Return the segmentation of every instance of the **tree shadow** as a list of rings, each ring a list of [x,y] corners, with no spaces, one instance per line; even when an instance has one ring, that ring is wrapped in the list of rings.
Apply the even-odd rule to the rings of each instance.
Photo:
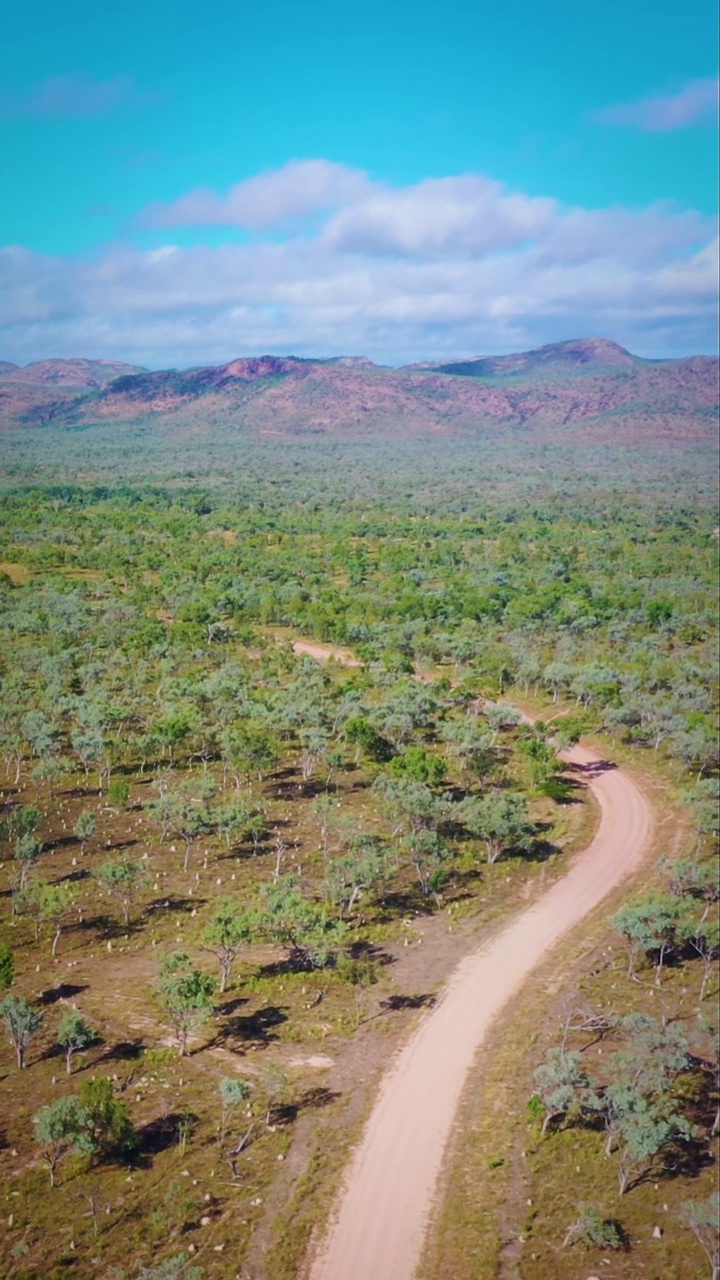
[[[69,846],[80,846],[80,840],[73,834],[68,834],[55,837],[45,843],[44,850],[48,854]]]
[[[567,762],[564,771],[579,774],[581,778],[593,779],[606,773],[617,769],[617,765],[613,762],[603,759],[586,763]]]
[[[63,982],[56,987],[45,990],[38,999],[38,1003],[44,1006],[52,1005],[61,1000],[69,1000],[87,990],[89,984],[75,984]]]
[[[181,1125],[189,1123],[196,1124],[197,1116],[188,1113],[172,1112],[163,1116],[159,1116],[136,1129],[137,1139],[137,1146],[133,1156],[133,1164],[139,1164],[145,1167],[151,1165],[154,1158],[178,1142]]]
[[[377,923],[389,923],[393,921],[399,916],[410,916],[415,915],[430,916],[434,914],[436,907],[435,899],[428,895],[423,895],[418,888],[414,887],[406,890],[398,890],[394,892],[385,894],[378,900],[379,912],[374,918]]]
[[[96,1066],[106,1062],[117,1062],[138,1061],[145,1048],[143,1037],[138,1037],[130,1041],[119,1041],[110,1046],[106,1050],[96,1061]]]
[[[284,1007],[274,1006],[266,1006],[249,1015],[232,1016],[220,1030],[212,1041],[210,1047],[224,1047],[232,1049],[235,1043],[242,1050],[248,1047],[259,1049],[264,1048],[280,1039],[273,1029],[289,1020]]]
[[[208,899],[200,897],[186,897],[178,895],[153,899],[146,907],[146,912],[166,910],[186,914],[191,914],[193,910],[206,905]]]
[[[373,962],[383,966],[387,966],[396,963],[396,959],[393,955],[376,945],[365,940],[357,940],[346,949],[346,953],[352,960]]]
[[[224,1003],[216,1006],[216,1013],[225,1016],[229,1016],[236,1012],[238,1008],[249,1003],[248,997],[236,997],[228,1000]]]
[[[72,871],[59,879],[57,883],[75,883],[90,879],[90,871],[80,868]]]
[[[431,1008],[436,1004],[437,997],[431,993],[414,995],[393,995],[384,1000],[380,1001],[380,1008],[385,1012],[397,1012],[410,1009]]]
[[[274,1125],[282,1127],[293,1123],[303,1111],[321,1109],[330,1105],[342,1097],[342,1093],[320,1086],[316,1086],[307,1090],[302,1096],[290,1103],[273,1105],[270,1109],[270,1122]]]

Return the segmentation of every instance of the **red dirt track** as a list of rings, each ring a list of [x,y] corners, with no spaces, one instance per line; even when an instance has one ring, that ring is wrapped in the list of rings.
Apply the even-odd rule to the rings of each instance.
[[[309,1268],[309,1280],[413,1280],[421,1255],[443,1157],[466,1078],[478,1050],[488,1034],[502,1035],[498,1015],[545,954],[639,866],[648,841],[651,817],[645,799],[630,778],[583,747],[574,747],[563,756],[584,778],[599,803],[601,815],[598,831],[589,846],[574,859],[566,875],[537,901],[458,966],[439,1001],[390,1064],[362,1138],[348,1166],[328,1233]]]

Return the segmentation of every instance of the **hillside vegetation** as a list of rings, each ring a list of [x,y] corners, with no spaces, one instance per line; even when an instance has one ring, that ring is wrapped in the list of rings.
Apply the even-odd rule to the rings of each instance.
[[[381,368],[361,359],[319,360],[272,356],[238,359],[217,367],[147,372],[99,361],[40,361],[23,369],[0,367],[0,425],[56,423],[67,426],[108,422],[136,423],[145,420],[165,422],[176,433],[212,433],[220,426],[251,435],[328,435],[342,438],[455,436],[486,434],[530,425],[548,439],[569,432],[586,440],[591,435],[629,443],[712,438],[718,402],[717,361],[707,357],[650,362],[636,357],[610,341],[594,339],[562,343],[512,356],[398,370]]]
[[[143,417],[125,429],[87,409],[4,432],[5,481],[0,494],[2,840],[3,1128],[0,1163],[6,1198],[1,1270],[14,1280],[48,1277],[295,1277],[389,1052],[431,1002],[457,959],[557,875],[590,834],[595,816],[557,752],[582,733],[661,781],[657,802],[682,815],[677,839],[615,927],[613,960],[579,1001],[606,1010],[607,1071],[586,1056],[587,1030],[571,1020],[564,1034],[539,1033],[512,1101],[530,1126],[534,1204],[550,1164],[556,1180],[536,1219],[543,1243],[519,1251],[515,1273],[536,1280],[567,1273],[583,1248],[599,1273],[603,1253],[587,1214],[620,1223],[624,1276],[654,1275],[637,1243],[649,1176],[663,1188],[663,1280],[708,1266],[683,1204],[703,1203],[716,1187],[717,1070],[711,1012],[718,982],[712,870],[717,834],[717,537],[710,445],[661,442],[662,426],[645,449],[512,430],[459,440],[253,440],[205,403],[188,417],[149,413],[142,391]],[[631,1068],[642,1073],[632,1098],[673,1129],[633,1164],[610,1086]],[[92,392],[94,407],[162,375],[131,374]],[[478,1192],[489,1160],[522,1158],[490,1151],[472,1175]],[[507,1232],[530,1239],[521,1201]],[[321,649],[322,662],[293,647],[298,637]],[[536,726],[521,723],[515,704],[533,706]],[[487,1275],[511,1264],[490,1249]],[[386,376],[340,365],[337,376]],[[631,1022],[639,1007],[658,1023]],[[395,375],[402,387],[425,375]]]

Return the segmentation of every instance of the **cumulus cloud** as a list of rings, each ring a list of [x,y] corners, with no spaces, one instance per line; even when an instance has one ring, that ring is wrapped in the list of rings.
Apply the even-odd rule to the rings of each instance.
[[[593,117],[598,123],[631,126],[647,132],[664,132],[674,130],[717,117],[719,83],[717,78],[702,78],[689,81],[677,93],[652,95],[633,103],[611,105],[594,113]]]
[[[660,204],[641,209],[565,207],[555,200],[514,192],[478,174],[436,179],[403,188],[370,186],[364,174],[329,162],[299,162],[240,185],[246,203],[242,215],[261,231],[250,242],[141,249],[131,244],[109,246],[93,260],[42,256],[17,247],[0,251],[0,357],[20,362],[48,355],[90,355],[122,358],[157,367],[220,362],[235,356],[269,351],[307,355],[364,354],[385,363],[507,351],[575,336],[608,335],[642,355],[672,355],[714,349],[717,275],[714,223],[700,214]],[[312,207],[287,177],[309,163],[317,165],[313,199],[325,201],[326,212],[313,233],[262,236],[262,230]],[[328,207],[331,192],[341,207]]]
[[[209,188],[197,188],[171,203],[150,205],[139,217],[144,226],[167,227],[222,225],[255,229],[273,225],[319,210],[340,206],[361,198],[371,188],[367,175],[359,170],[323,159],[292,160],[280,169],[252,177],[234,185],[226,195],[220,195]]]
[[[520,193],[508,192],[500,183],[481,176],[468,176],[427,180],[408,188],[377,191],[349,208],[342,209],[325,227],[324,240],[332,248],[363,254],[429,256],[485,253],[512,246],[542,234],[558,221],[557,203],[549,198],[532,198]]]
[[[91,117],[104,114],[122,106],[139,106],[160,100],[161,95],[156,92],[142,90],[132,75],[123,75],[106,80],[94,80],[82,74],[51,77],[15,94],[5,94],[0,97],[0,113],[4,116],[71,117]]]

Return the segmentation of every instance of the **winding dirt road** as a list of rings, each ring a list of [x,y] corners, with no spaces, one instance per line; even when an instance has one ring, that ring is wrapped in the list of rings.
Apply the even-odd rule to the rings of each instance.
[[[351,667],[359,667],[363,665],[349,650],[334,646],[297,639],[291,641],[293,652],[300,656],[308,656],[322,662],[332,659],[344,666]]]
[[[640,865],[650,834],[650,813],[642,794],[628,777],[581,746],[563,755],[591,787],[602,811],[598,830],[590,845],[574,859],[567,874],[529,908],[513,919],[499,934],[459,964],[434,1010],[422,1020],[412,1037],[391,1063],[363,1136],[345,1174],[328,1235],[310,1266],[310,1280],[412,1280],[418,1266],[443,1156],[465,1081],[478,1049],[489,1033],[502,1034],[494,1020],[544,955]]]

